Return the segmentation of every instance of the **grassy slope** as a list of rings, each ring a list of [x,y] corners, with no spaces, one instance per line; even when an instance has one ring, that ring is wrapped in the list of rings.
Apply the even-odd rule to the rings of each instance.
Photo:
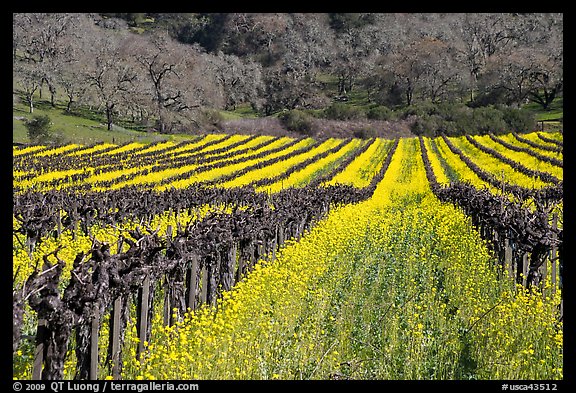
[[[550,111],[543,112],[541,106],[535,103],[530,103],[525,105],[524,108],[533,112],[536,114],[536,119],[539,121],[544,121],[555,120],[563,118],[563,97],[559,97],[554,100],[550,106]]]
[[[179,141],[191,138],[186,135],[165,135],[154,133],[142,132],[117,126],[114,127],[113,131],[108,131],[103,121],[96,120],[96,116],[91,116],[92,118],[76,115],[67,114],[63,105],[57,104],[56,108],[52,108],[48,102],[44,101],[37,101],[35,104],[34,114],[30,114],[26,103],[17,103],[13,105],[13,142],[30,143],[25,125],[25,119],[30,119],[36,115],[48,115],[53,123],[52,128],[53,132],[60,132],[64,137],[64,142],[90,144],[100,142],[118,143],[118,144],[131,141],[148,142],[152,142],[164,140],[170,140]]]

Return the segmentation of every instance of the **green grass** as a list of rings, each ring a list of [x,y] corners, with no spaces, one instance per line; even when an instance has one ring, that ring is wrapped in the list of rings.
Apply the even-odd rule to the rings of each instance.
[[[89,144],[106,142],[119,144],[133,141],[146,142],[152,142],[169,140],[180,141],[190,139],[191,135],[167,135],[151,132],[144,132],[115,125],[112,131],[108,131],[103,117],[91,112],[79,110],[74,114],[66,113],[64,104],[58,102],[54,109],[48,101],[38,100],[34,103],[34,112],[30,114],[27,106],[24,102],[14,103],[13,108],[13,142],[30,143],[24,121],[31,119],[37,115],[48,115],[53,123],[52,130],[63,136],[63,143],[72,143]]]
[[[537,122],[539,122],[538,129],[540,130],[543,125],[543,131],[550,132],[561,132],[563,128],[563,96],[558,97],[552,102],[548,111],[544,111],[540,105],[532,102],[531,102],[522,107],[534,113]]]
[[[232,120],[246,118],[252,118],[259,117],[258,113],[252,108],[250,104],[246,103],[247,104],[242,104],[237,106],[235,110],[231,111],[219,111],[224,120]]]
[[[525,105],[524,108],[536,114],[536,121],[548,121],[555,120],[563,118],[563,96],[558,97],[552,102],[548,111],[543,111],[541,105],[531,102]]]

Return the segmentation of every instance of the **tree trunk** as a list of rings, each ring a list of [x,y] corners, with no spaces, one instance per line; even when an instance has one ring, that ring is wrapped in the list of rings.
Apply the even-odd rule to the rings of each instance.
[[[113,116],[112,112],[114,104],[110,105],[107,104],[106,107],[107,125],[107,130],[110,131],[112,130],[113,120]]]
[[[29,113],[31,113],[32,115],[34,108],[32,94],[31,94],[27,96],[27,100],[29,105]]]
[[[347,94],[346,87],[346,83],[345,76],[341,75],[339,76],[338,85],[338,94],[341,95],[345,95]]]
[[[158,106],[159,122],[159,129],[158,131],[163,134],[166,130],[166,125],[164,113],[164,108],[163,108],[161,103],[159,102]]]
[[[354,84],[354,76],[351,74],[349,74],[347,78],[347,91],[350,92],[351,92]]]
[[[70,96],[68,96],[69,99],[67,104],[66,111],[67,113],[71,112],[71,106],[73,102],[73,98]]]
[[[53,85],[49,85],[49,89],[51,96],[51,105],[54,109],[56,107],[55,102],[55,97],[56,89]]]
[[[406,80],[407,84],[406,91],[406,97],[407,105],[409,106],[412,104],[413,94],[412,95],[413,91],[412,84],[410,78],[407,78]]]

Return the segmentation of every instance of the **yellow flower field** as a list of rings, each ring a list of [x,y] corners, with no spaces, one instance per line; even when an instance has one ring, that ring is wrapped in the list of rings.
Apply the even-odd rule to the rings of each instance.
[[[174,314],[175,324],[165,324],[163,310],[166,293],[163,279],[158,281],[154,298],[150,334],[146,342],[140,342],[135,296],[128,306],[120,377],[127,380],[304,379],[458,380],[462,379],[563,380],[563,324],[558,307],[562,300],[562,286],[545,279],[543,292],[536,288],[526,289],[509,277],[470,218],[456,205],[438,200],[427,178],[418,138],[401,138],[381,181],[365,200],[334,205],[300,237],[289,239],[272,255],[262,256],[230,290],[219,292],[215,307],[205,304],[182,315],[175,309],[167,310]],[[332,138],[298,155],[298,150],[311,144],[310,138],[266,156],[264,152],[287,143],[285,138],[254,152],[255,141],[233,150],[244,151],[245,161],[192,173],[214,161],[194,161],[195,153],[186,163],[171,168],[167,162],[206,142],[215,141],[204,153],[248,138],[240,135],[219,143],[220,136],[208,136],[189,146],[168,142],[149,147],[134,143],[103,152],[108,144],[68,154],[77,145],[49,149],[26,147],[13,150],[19,169],[14,172],[15,197],[32,197],[32,191],[97,192],[108,196],[127,187],[141,187],[142,195],[155,189],[159,198],[203,180],[215,180],[217,189],[244,186],[252,181],[274,177],[294,165],[336,146],[343,141]],[[27,216],[13,215],[13,247],[14,291],[20,289],[45,256],[60,247],[58,257],[65,262],[59,289],[63,291],[70,279],[76,254],[89,251],[95,241],[112,245],[137,228],[155,232],[167,246],[174,238],[186,244],[197,225],[242,210],[251,213],[252,205],[225,206],[214,201],[191,210],[175,210],[114,224],[93,221],[89,233],[71,229],[41,237],[30,251],[28,235],[16,229],[34,222]],[[325,185],[347,184],[357,190],[367,187],[381,167],[394,141],[375,139],[368,148]],[[431,166],[440,184],[450,185],[455,174],[480,189],[487,186],[439,137],[423,139]],[[353,139],[347,146],[270,186],[261,187],[269,204],[287,187],[304,188],[313,175],[367,141]],[[98,379],[113,379],[112,365],[106,357],[112,320],[108,309],[99,328]],[[32,379],[34,346],[24,339],[13,355],[13,379]],[[497,160],[478,153],[464,138],[451,140],[487,171],[498,172]],[[76,337],[71,335],[63,368],[63,379],[74,379],[77,371]],[[50,157],[69,154],[90,159],[91,168],[69,169]],[[22,324],[25,334],[34,336],[37,314],[26,304]],[[526,187],[542,187],[539,182],[505,169],[508,182]],[[110,158],[127,161],[127,169],[99,170],[114,165]],[[254,164],[283,155],[288,158],[262,168]],[[125,242],[121,250],[111,247],[112,254],[126,253],[129,247]],[[169,178],[190,171],[190,176],[171,182]],[[241,256],[240,248],[233,255],[236,268]],[[137,161],[158,152],[153,161]],[[31,177],[23,168],[29,159]],[[224,183],[216,182],[220,176],[229,176]],[[488,145],[486,136],[474,138]],[[73,177],[88,170],[91,175]],[[32,165],[46,164],[41,171]],[[140,344],[145,352],[136,356]],[[63,208],[58,217],[68,217]],[[201,281],[199,291],[207,290]],[[548,273],[553,265],[546,261]],[[57,262],[52,254],[47,261]],[[521,157],[509,152],[509,158]]]

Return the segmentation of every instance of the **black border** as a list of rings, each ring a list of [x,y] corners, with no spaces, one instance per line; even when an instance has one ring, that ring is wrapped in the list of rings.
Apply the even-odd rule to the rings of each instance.
[[[156,11],[179,12],[194,10],[205,12],[318,12],[327,11],[368,12],[560,12],[564,14],[564,25],[570,30],[574,21],[564,10],[567,2],[529,3],[524,2],[521,6],[508,5],[500,3],[496,5],[483,1],[472,5],[476,8],[471,10],[466,2],[448,3],[409,4],[405,2],[375,2],[371,3],[331,2],[329,6],[311,1],[300,3],[292,1],[286,2],[260,3],[256,2],[241,2],[227,3],[200,1],[189,3],[174,2],[144,5],[140,2],[133,4],[110,4],[105,2],[77,3],[80,7],[57,2],[11,4],[12,12],[4,14],[2,27],[7,30],[12,26],[11,16],[13,12],[93,12],[131,10],[144,8]],[[437,389],[461,392],[465,389],[481,389],[486,392],[503,391],[502,385],[542,384],[557,385],[557,391],[564,391],[570,387],[575,388],[574,351],[576,347],[572,300],[574,267],[569,263],[564,268],[564,281],[568,283],[564,292],[564,380],[557,381],[517,380],[463,381],[399,381],[395,380],[355,381],[179,381],[166,381],[173,383],[198,383],[200,392],[230,388],[251,389],[274,389],[278,388],[301,389],[348,389],[377,390],[389,388],[394,391],[404,389]],[[572,166],[575,126],[571,107],[573,90],[571,86],[573,65],[571,59],[572,53],[568,47],[571,41],[565,39],[564,64],[565,73],[564,104],[565,109],[564,129],[564,162],[566,173],[572,174]],[[574,221],[570,176],[564,175],[567,196],[564,211],[564,235],[569,245],[576,237],[571,225]],[[1,359],[4,364],[0,381],[5,381],[2,385],[12,386],[12,391],[18,391],[12,379],[11,339],[6,335]],[[6,271],[0,277],[5,282],[0,285],[6,293],[6,299],[11,298],[8,292],[12,287],[12,275],[11,262],[4,261],[2,265]],[[5,161],[2,184],[12,186],[11,154],[6,153],[1,156]],[[6,228],[3,238],[9,242],[12,225],[10,214],[4,214]],[[103,391],[106,381],[85,381],[86,384],[97,384],[99,393]],[[24,389],[30,385],[41,381],[19,381]],[[9,91],[5,86],[5,103],[10,102]],[[8,47],[10,34],[6,30],[3,35]],[[12,123],[12,114],[6,116],[5,125]],[[8,81],[9,70],[4,70],[3,77]],[[124,385],[136,381],[113,381]],[[11,304],[7,301],[1,303],[8,309]],[[11,56],[7,56],[3,62],[8,65]],[[11,149],[11,144],[6,141],[5,150]],[[50,382],[44,382],[45,390],[50,388]],[[9,311],[5,310],[1,315],[8,315]],[[11,245],[5,244],[7,250]],[[8,135],[5,128],[4,135]]]

